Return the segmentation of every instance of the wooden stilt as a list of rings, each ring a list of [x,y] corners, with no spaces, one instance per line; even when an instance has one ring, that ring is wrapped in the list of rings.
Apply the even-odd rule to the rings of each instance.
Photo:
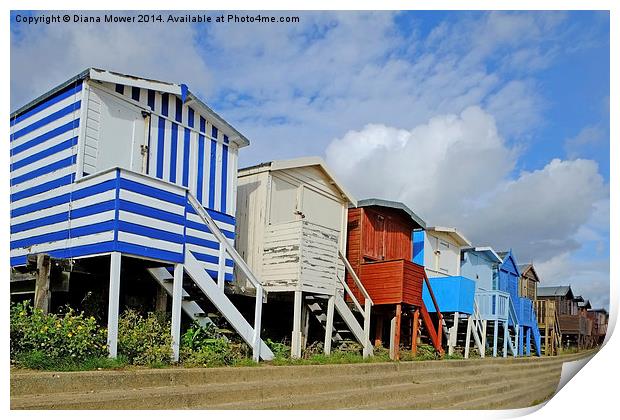
[[[173,283],[173,288],[171,326],[172,348],[172,360],[177,363],[179,359],[179,355],[181,332],[181,323],[183,280],[183,272],[184,274],[183,264],[175,264],[174,268]]]
[[[469,314],[467,321],[467,326],[465,344],[465,350],[464,355],[465,359],[468,359],[469,357],[470,348],[471,332],[473,324],[472,316],[470,315]]]
[[[37,270],[35,285],[34,308],[41,309],[44,314],[48,314],[50,303],[50,257],[46,254],[37,254],[36,258]]]
[[[302,305],[302,332],[301,345],[302,349],[305,349],[307,345],[309,328],[309,313],[307,305]]]
[[[329,296],[327,307],[327,316],[325,329],[324,352],[327,356],[331,353],[331,349],[333,330],[334,309],[335,305],[335,295]]]
[[[382,346],[383,326],[384,321],[384,317],[382,314],[378,314],[376,317],[375,335],[374,346],[378,347]]]
[[[411,346],[412,356],[415,357],[417,356],[417,346],[419,327],[420,327],[419,322],[419,318],[420,312],[418,308],[416,308],[413,313],[412,328],[412,337]]]
[[[118,327],[119,306],[120,290],[121,256],[120,252],[114,252],[110,254],[110,275],[109,288],[108,309],[107,332],[107,343],[110,358],[117,358]]]
[[[394,337],[394,360],[400,360],[400,341],[401,323],[402,305],[397,303],[396,308],[395,316]]]
[[[531,328],[527,328],[526,333],[526,338],[525,347],[526,355],[529,356],[531,355]]]
[[[396,317],[392,317],[390,321],[390,332],[389,351],[389,355],[390,359],[394,360],[395,358],[395,346],[394,348],[395,342],[394,338],[395,340],[396,321]]]
[[[509,334],[508,322],[504,320],[503,325],[503,331],[504,335],[503,346],[503,357],[505,358],[507,357],[508,345],[508,340],[510,339]]]
[[[167,310],[168,294],[164,288],[163,286],[157,285],[155,301],[155,312],[161,313],[165,313]]]
[[[454,349],[457,343],[459,318],[460,316],[459,312],[455,312],[454,314],[453,321],[453,326],[450,328],[448,340],[448,355],[452,355],[454,351]]]
[[[294,291],[294,304],[293,323],[293,327],[291,341],[291,358],[301,358],[301,337],[302,333],[301,329],[302,307],[302,291]]]
[[[497,353],[498,337],[498,327],[499,323],[497,319],[494,322],[494,332],[493,351],[493,357],[497,357]]]
[[[482,338],[481,336],[482,344],[482,349],[483,355],[482,353],[481,357],[484,358],[486,354],[487,334],[487,321],[486,319],[479,322],[482,322]]]

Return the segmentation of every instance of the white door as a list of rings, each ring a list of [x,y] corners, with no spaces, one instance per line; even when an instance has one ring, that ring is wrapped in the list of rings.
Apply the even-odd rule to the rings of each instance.
[[[143,110],[129,103],[106,92],[98,91],[97,93],[102,103],[99,128],[99,136],[97,148],[97,172],[113,167],[119,167],[138,172],[146,172],[146,159],[148,155],[145,148],[148,140],[148,114],[143,114]]]

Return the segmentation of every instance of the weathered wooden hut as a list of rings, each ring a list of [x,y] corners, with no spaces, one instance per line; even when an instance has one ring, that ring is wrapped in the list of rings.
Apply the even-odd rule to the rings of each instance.
[[[578,347],[582,346],[586,331],[587,326],[585,320],[580,314],[578,303],[579,299],[576,299],[570,286],[546,286],[538,288],[538,300],[554,301],[559,323],[559,327],[561,331],[562,345],[567,347],[574,346]]]
[[[108,324],[108,344],[111,357],[116,355],[118,311],[136,277],[125,274],[130,262],[149,272],[172,297],[172,331],[174,356],[178,358],[181,312],[202,323],[212,322],[205,309],[196,300],[199,296],[220,313],[253,349],[255,358],[269,359],[273,354],[260,337],[262,286],[233,247],[237,182],[237,157],[239,149],[250,144],[246,138],[190,91],[186,85],[153,80],[96,69],[87,69],[12,113],[10,119],[10,140],[11,265],[21,279],[27,271],[28,255],[46,254],[54,258],[68,260],[70,268],[80,261],[107,261],[104,267],[95,267],[90,273],[109,272]],[[258,288],[253,325],[246,320],[224,292],[224,283],[232,280],[233,264]],[[49,281],[39,276],[38,291],[44,294],[49,290]],[[70,281],[69,288],[81,286]]]
[[[593,322],[593,337],[594,345],[598,345],[602,344],[605,338],[607,332],[608,312],[604,309],[588,309],[588,316]]]
[[[330,353],[332,341],[341,341],[344,331],[334,329],[334,307],[355,339],[363,345],[365,355],[373,353],[368,337],[371,300],[362,294],[355,296],[348,293],[344,275],[347,262],[344,256],[346,251],[348,205],[357,205],[355,199],[336,179],[322,159],[311,157],[289,160],[268,162],[239,170],[238,182],[236,244],[238,251],[258,277],[264,290],[269,294],[277,293],[293,297],[294,303],[292,338],[292,356],[300,357],[307,332],[310,315],[314,316],[325,329],[325,352]],[[253,286],[237,279],[234,286],[240,293],[253,293]],[[354,309],[363,321],[362,326],[347,304],[347,300],[352,300]]]
[[[476,292],[474,300],[474,312],[468,327],[475,332],[473,336],[479,346],[479,353],[485,354],[488,340],[492,340],[492,354],[495,358],[498,354],[498,349],[502,347],[502,356],[507,357],[508,351],[517,357],[519,326],[515,306],[509,293],[499,289],[499,267],[503,261],[491,247],[467,247],[462,250],[461,267],[461,275],[474,280],[476,284]],[[465,356],[468,357],[471,340],[468,335],[466,339]],[[481,337],[479,344],[476,335]]]
[[[471,318],[474,312],[474,304],[475,284],[473,280],[461,275],[461,250],[472,245],[456,228],[440,227],[430,227],[425,230],[423,257],[425,270],[430,280],[430,284],[433,290],[447,327],[448,345],[448,353],[452,354],[461,341],[465,341],[467,336],[472,333]],[[427,289],[424,289],[424,301],[433,313],[432,301]],[[465,334],[461,334],[461,340],[459,340],[459,325],[463,322],[467,322],[467,329]],[[474,328],[474,334],[478,333]]]
[[[537,297],[537,288],[540,280],[536,271],[533,264],[529,263],[530,264],[520,264],[518,268],[521,275],[519,281],[519,294],[520,296],[528,298],[533,301],[536,301]]]
[[[521,275],[519,271],[517,262],[511,250],[510,251],[497,253],[503,261],[499,267],[498,284],[498,289],[509,293],[513,302],[514,302],[520,331],[519,332],[518,351],[521,356],[525,348],[525,352],[529,357],[531,350],[531,345],[533,344],[537,355],[541,356],[540,345],[540,334],[533,301],[526,297],[519,296],[519,283]]]
[[[441,317],[433,319],[430,314],[429,306],[437,307],[431,296],[431,303],[425,303],[422,296],[424,284],[428,282],[423,266],[412,261],[413,244],[411,232],[425,229],[425,222],[403,203],[378,199],[367,199],[358,202],[357,207],[350,208],[348,212],[348,229],[347,258],[373,302],[374,335],[375,345],[383,345],[385,336],[389,337],[392,358],[399,359],[400,342],[407,338],[411,345],[412,352],[416,354],[420,316],[424,323],[428,335],[437,352],[443,353]],[[350,273],[347,278],[349,286],[360,299],[364,296],[357,290],[354,276]]]

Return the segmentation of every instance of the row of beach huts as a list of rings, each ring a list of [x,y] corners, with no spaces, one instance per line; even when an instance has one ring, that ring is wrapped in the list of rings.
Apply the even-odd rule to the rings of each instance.
[[[238,170],[238,152],[250,142],[184,86],[90,68],[10,114],[11,296],[14,301],[32,297],[36,306],[48,312],[64,304],[99,302],[107,309],[109,355],[117,356],[118,312],[130,305],[172,313],[173,356],[178,359],[180,332],[191,322],[233,329],[252,349],[255,360],[274,357],[266,338],[290,340],[292,357],[301,357],[306,346],[318,341],[327,355],[335,348],[356,348],[368,357],[378,346],[389,348],[391,358],[398,359],[405,350],[415,355],[421,342],[432,346],[437,353],[489,356],[553,355],[568,346],[584,348],[599,345],[606,333],[607,313],[574,294],[570,286],[543,287],[533,264],[520,264],[513,252],[499,252],[483,244],[473,244],[454,227],[429,226],[406,204],[379,198],[355,199],[320,158],[273,161]]]

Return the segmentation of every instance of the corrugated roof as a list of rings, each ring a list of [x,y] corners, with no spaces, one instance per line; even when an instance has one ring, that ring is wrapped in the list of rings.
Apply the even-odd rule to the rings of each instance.
[[[539,286],[537,289],[537,296],[542,297],[565,296],[570,293],[572,297],[572,291],[570,286]]]
[[[426,228],[426,223],[416,214],[407,206],[404,203],[400,202],[393,201],[375,198],[371,198],[358,201],[357,207],[361,207],[378,206],[396,209],[405,212],[412,220],[416,224],[421,228],[424,229]]]

